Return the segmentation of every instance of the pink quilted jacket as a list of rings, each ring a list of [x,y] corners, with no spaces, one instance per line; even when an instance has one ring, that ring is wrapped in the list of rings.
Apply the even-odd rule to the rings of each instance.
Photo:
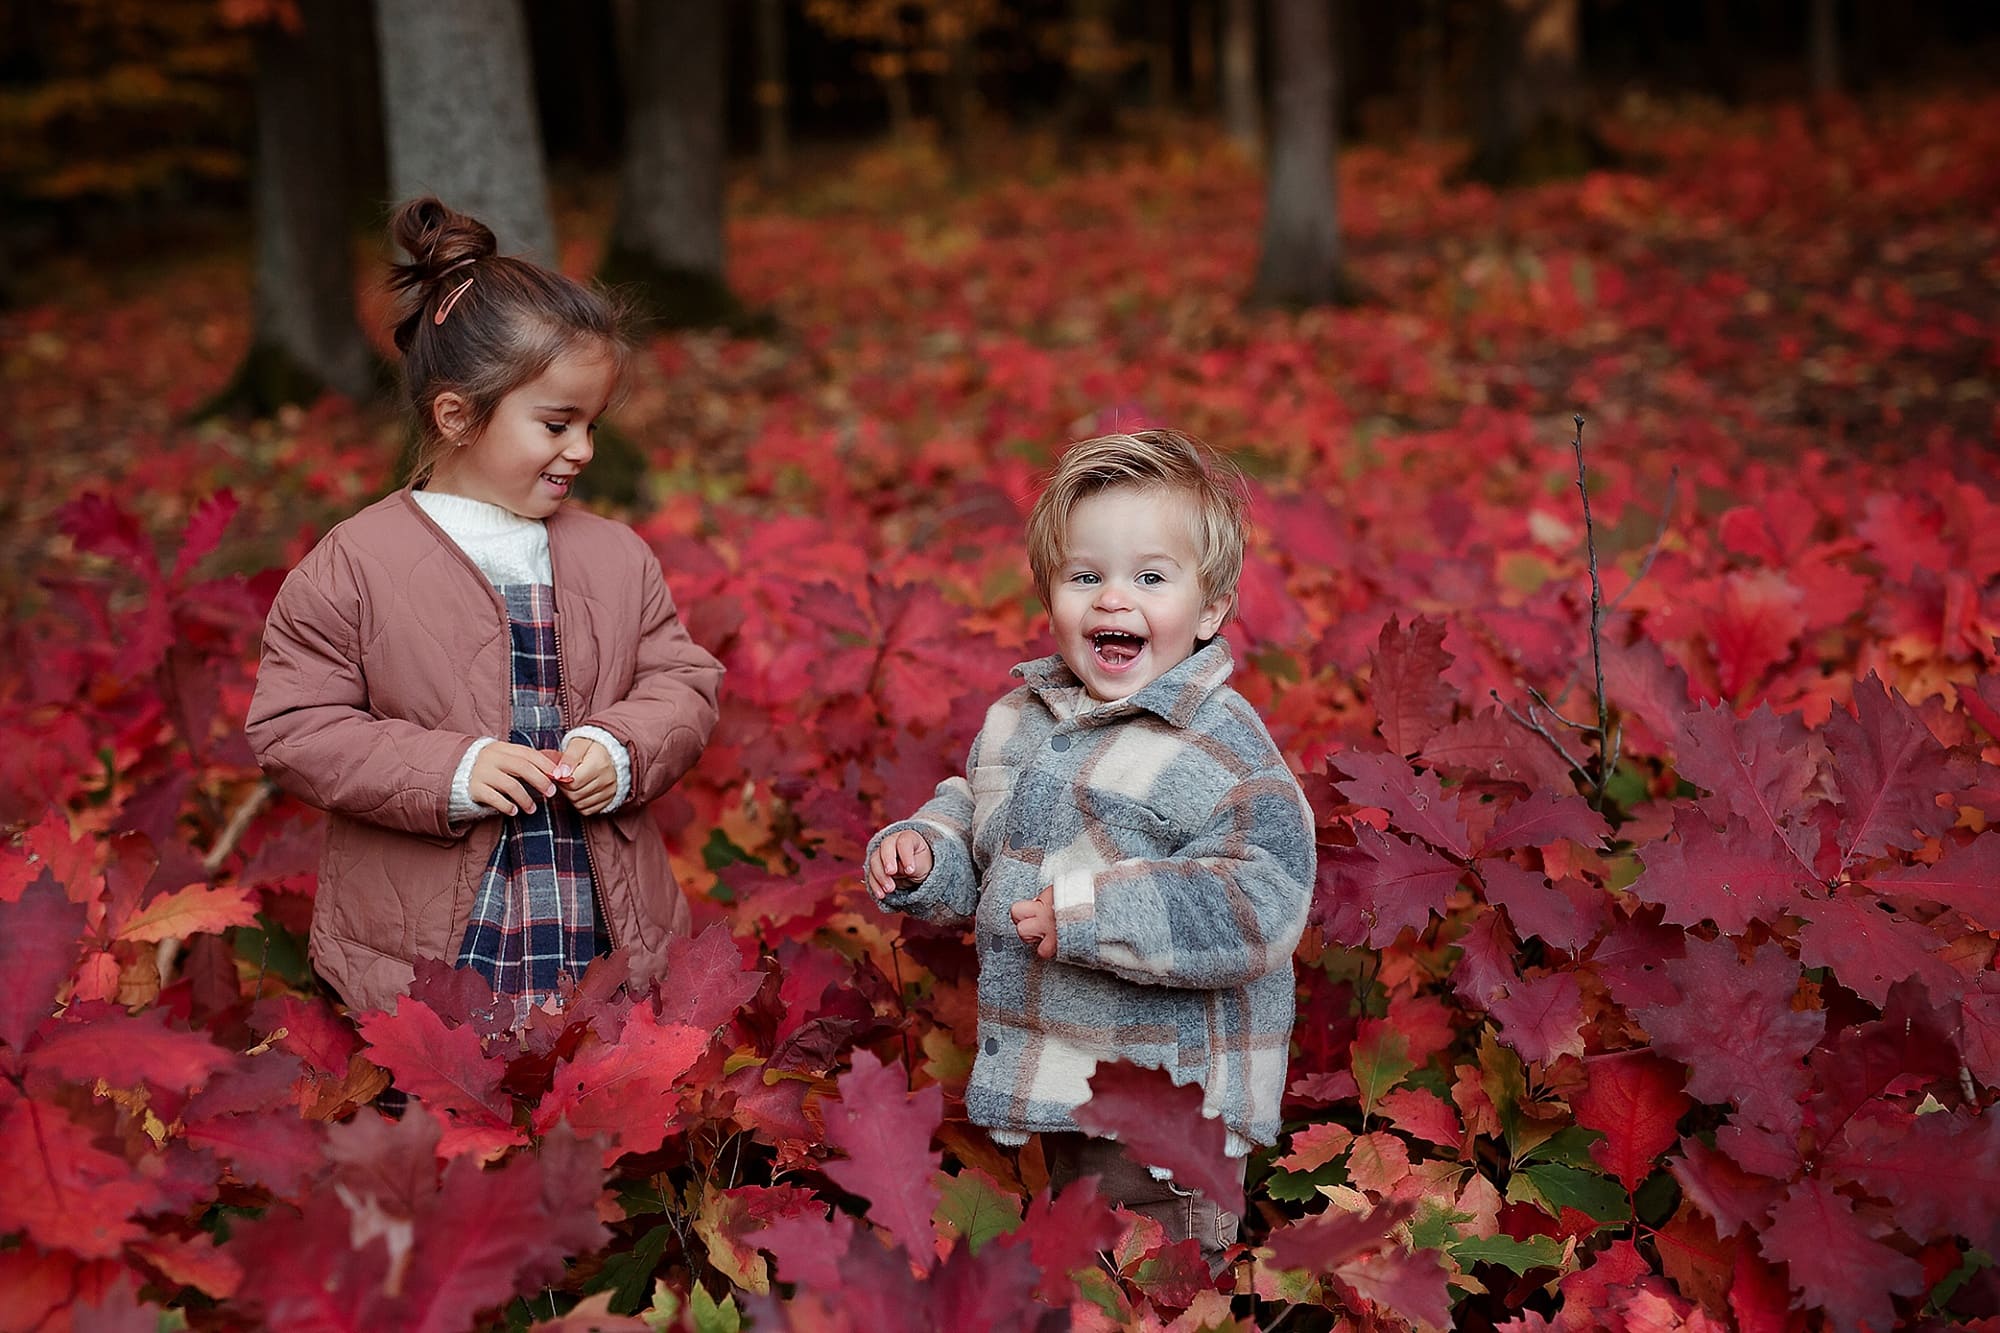
[[[484,576],[403,490],[384,498],[335,527],[286,578],[269,617],[246,733],[262,767],[285,790],[330,813],[310,936],[313,964],[353,1008],[381,1008],[408,988],[416,958],[453,958],[501,824],[495,817],[455,829],[446,823],[450,783],[463,752],[477,736],[507,736],[511,705],[510,641],[504,605]],[[687,930],[690,915],[647,807],[696,762],[716,720],[720,664],[687,637],[655,555],[629,527],[567,507],[548,520],[567,725],[600,726],[625,743],[632,760],[632,793],[618,811],[585,821],[600,905],[614,945],[628,949],[639,982],[658,975],[669,938]]]

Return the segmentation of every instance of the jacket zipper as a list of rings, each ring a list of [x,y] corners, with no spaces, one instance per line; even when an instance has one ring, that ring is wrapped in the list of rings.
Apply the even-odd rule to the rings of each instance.
[[[615,950],[618,946],[615,929],[604,902],[601,879],[591,842],[588,818],[580,815],[586,860],[591,875],[593,902],[599,923],[611,948]],[[558,599],[554,614],[553,636],[559,677],[558,694],[559,718],[566,733],[570,726],[568,704],[569,678],[562,651],[560,626],[562,618]],[[553,553],[551,549],[551,589],[555,589]]]

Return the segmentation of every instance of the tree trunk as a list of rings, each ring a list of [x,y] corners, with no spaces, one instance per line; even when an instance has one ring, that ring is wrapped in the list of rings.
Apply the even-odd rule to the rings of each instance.
[[[1440,139],[1444,134],[1445,114],[1446,26],[1443,11],[1444,0],[1423,0],[1421,9],[1418,128],[1420,136],[1428,140]]]
[[[790,157],[787,116],[788,82],[783,0],[756,0],[756,53],[758,76],[755,93],[759,112],[759,175],[765,186],[776,186],[788,178]]]
[[[1274,0],[1272,7],[1272,103],[1270,159],[1262,255],[1251,298],[1254,304],[1296,307],[1332,302],[1349,295],[1342,271],[1334,167],[1337,155],[1337,66],[1331,21],[1333,0]]]
[[[342,0],[299,0],[300,31],[291,31],[273,21],[253,31],[256,130],[252,179],[254,248],[252,344],[228,387],[202,408],[204,416],[232,410],[265,416],[290,403],[309,402],[327,389],[361,399],[378,384],[377,367],[357,324],[351,219],[357,198],[354,156],[339,107],[344,56]]]
[[[1468,176],[1492,185],[1503,186],[1577,175],[1613,160],[1614,156],[1583,120],[1579,78],[1579,0],[1485,0],[1484,111]]]
[[[1069,77],[1059,111],[1059,135],[1066,153],[1073,151],[1078,139],[1113,133],[1117,127],[1118,85],[1122,61],[1115,29],[1115,7],[1111,0],[1070,0],[1066,55]]]
[[[1203,114],[1213,114],[1216,104],[1216,79],[1218,15],[1213,0],[1190,0],[1189,23],[1189,102],[1196,111]]]
[[[429,192],[494,229],[503,253],[527,253],[548,264],[557,257],[520,0],[376,0],[391,192],[401,200]]]
[[[1810,16],[1810,46],[1809,59],[1812,91],[1817,98],[1836,97],[1842,90],[1837,9],[1836,0],[1812,0]]]
[[[726,26],[722,0],[681,0],[668,4],[643,2],[635,6],[629,51],[627,141],[621,170],[618,209],[603,270],[605,280],[630,289],[648,313],[669,326],[706,326],[740,321],[743,313],[726,282],[724,230],[724,85]]]
[[[1221,50],[1221,106],[1223,126],[1227,137],[1245,152],[1255,154],[1260,148],[1262,135],[1258,93],[1256,0],[1223,0],[1223,26]]]

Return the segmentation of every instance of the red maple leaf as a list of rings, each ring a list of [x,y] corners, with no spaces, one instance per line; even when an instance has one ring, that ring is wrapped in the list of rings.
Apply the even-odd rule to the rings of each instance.
[[[1684,1075],[1677,1067],[1643,1049],[1590,1057],[1584,1063],[1586,1080],[1584,1090],[1572,1094],[1570,1099],[1578,1124],[1601,1133],[1604,1140],[1590,1144],[1591,1157],[1632,1191],[1654,1171],[1661,1154],[1678,1140],[1678,1121],[1693,1104],[1682,1090]]]
[[[470,1151],[483,1153],[523,1141],[513,1122],[513,1101],[500,1089],[506,1066],[485,1054],[478,1035],[471,1027],[447,1027],[437,1013],[424,1004],[404,996],[394,1012],[374,1011],[363,1014],[356,1025],[369,1046],[369,1059],[392,1072],[400,1089],[420,1099],[445,1120],[446,1132],[440,1149],[447,1157]]]
[[[1481,848],[1482,857],[1513,848],[1544,846],[1563,838],[1588,848],[1599,848],[1610,835],[1609,824],[1580,797],[1571,793],[1536,790],[1499,813]]]
[[[870,1201],[869,1216],[900,1242],[914,1264],[926,1272],[936,1260],[931,1219],[940,1198],[933,1182],[943,1157],[929,1147],[943,1115],[942,1089],[934,1084],[909,1094],[901,1062],[885,1066],[866,1048],[855,1050],[851,1070],[837,1080],[840,1097],[823,1105],[826,1143],[846,1154],[846,1159],[827,1162],[825,1171],[839,1186]]]
[[[1382,629],[1378,642],[1370,656],[1370,701],[1376,711],[1378,730],[1392,753],[1405,757],[1417,751],[1450,720],[1455,696],[1443,676],[1453,657],[1443,647],[1446,626],[1442,620],[1418,615],[1406,629],[1394,615]]]
[[[51,875],[45,873],[13,902],[0,905],[0,1042],[20,1053],[30,1033],[51,1013],[57,990],[76,962],[78,938],[86,919],[83,905],[69,901]]]
[[[1771,833],[1752,829],[1740,816],[1731,814],[1727,830],[1718,833],[1703,813],[1688,805],[1675,809],[1676,840],[1654,843],[1643,852],[1646,870],[1629,888],[1641,900],[1663,904],[1667,923],[1691,927],[1709,919],[1726,935],[1743,934],[1755,920],[1769,921],[1792,906],[1801,885],[1812,882],[1810,870]]]
[[[1823,1310],[1834,1328],[1844,1333],[1888,1333],[1898,1325],[1892,1295],[1912,1296],[1923,1290],[1922,1270],[1916,1261],[1876,1239],[1873,1228],[1857,1214],[1854,1204],[1820,1179],[1808,1178],[1797,1181],[1772,1211],[1771,1223],[1758,1238],[1759,1249],[1768,1259],[1786,1264],[1791,1286],[1807,1303]]]
[[[1405,927],[1422,932],[1434,910],[1441,913],[1464,873],[1464,868],[1424,846],[1386,835],[1365,824],[1356,824],[1356,846],[1322,849],[1310,919],[1342,944],[1380,948],[1392,944]]]
[[[1843,869],[1890,852],[1914,848],[1945,831],[1955,821],[1955,810],[1937,804],[1938,795],[1958,789],[1950,779],[1948,756],[1915,711],[1899,694],[1892,694],[1873,672],[1853,686],[1854,715],[1836,708],[1827,720],[1825,732],[1834,783],[1842,798]]]
[[[1084,1131],[1119,1140],[1137,1160],[1171,1171],[1175,1180],[1233,1212],[1243,1212],[1241,1166],[1226,1155],[1226,1129],[1221,1121],[1202,1115],[1203,1090],[1196,1084],[1176,1085],[1166,1071],[1119,1063],[1101,1063],[1090,1080],[1091,1097],[1073,1112],[1077,1123]]]
[[[566,1120],[580,1135],[603,1135],[610,1141],[602,1154],[607,1167],[622,1153],[652,1151],[664,1142],[685,1085],[685,1076],[707,1046],[712,1034],[680,1023],[659,1023],[643,1005],[632,1010],[616,1042],[595,1042],[555,1072],[551,1091],[535,1109],[532,1120],[536,1133],[546,1133],[559,1120]]]
[[[1469,835],[1454,797],[1447,796],[1436,773],[1415,771],[1398,755],[1348,750],[1330,759],[1327,767],[1353,776],[1334,785],[1357,806],[1379,808],[1388,812],[1392,825],[1462,859],[1470,855]]]
[[[1372,1249],[1415,1212],[1414,1200],[1386,1202],[1362,1215],[1330,1209],[1272,1231],[1267,1242],[1272,1252],[1271,1265],[1278,1268],[1301,1269],[1317,1274],[1334,1271],[1337,1266]]]
[[[1582,1034],[1583,1010],[1579,982],[1574,972],[1559,971],[1510,983],[1507,993],[1487,1003],[1488,1013],[1500,1023],[1499,1041],[1514,1048],[1526,1062],[1546,1064],[1563,1055],[1582,1056],[1584,1048]]]
[[[1074,1181],[1052,1200],[1048,1190],[1039,1191],[1028,1204],[1021,1227],[1001,1239],[1001,1243],[1027,1246],[1040,1276],[1036,1289],[1037,1298],[1054,1307],[1066,1307],[1077,1291],[1071,1274],[1094,1263],[1098,1252],[1111,1249],[1120,1232],[1116,1217],[1098,1194],[1095,1177]]]
[[[1800,968],[1773,942],[1760,946],[1747,964],[1740,961],[1735,945],[1726,939],[1688,942],[1686,957],[1667,963],[1665,968],[1683,998],[1677,1003],[1636,1008],[1633,1013],[1652,1036],[1654,1049],[1690,1067],[1687,1092],[1697,1100],[1714,1103],[1733,1102],[1752,1124],[1779,1130],[1796,1129],[1802,1118],[1798,1100],[1807,1083],[1803,1060],[1824,1031],[1826,1017],[1822,1012],[1793,1010],[1792,1001],[1800,980]],[[1716,1022],[1716,1015],[1728,1015],[1728,1022]]]

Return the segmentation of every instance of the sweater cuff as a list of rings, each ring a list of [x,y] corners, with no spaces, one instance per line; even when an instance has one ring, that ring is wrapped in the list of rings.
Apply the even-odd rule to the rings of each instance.
[[[562,738],[562,748],[566,749],[572,739],[580,737],[596,741],[606,749],[614,765],[617,783],[613,799],[602,813],[612,813],[623,805],[631,791],[632,776],[630,755],[624,744],[603,728],[591,725],[582,725],[569,730]]]
[[[498,738],[484,737],[473,741],[462,757],[452,779],[447,819],[450,825],[459,825],[471,822],[493,812],[472,798],[469,788],[471,771],[480,752]]]

